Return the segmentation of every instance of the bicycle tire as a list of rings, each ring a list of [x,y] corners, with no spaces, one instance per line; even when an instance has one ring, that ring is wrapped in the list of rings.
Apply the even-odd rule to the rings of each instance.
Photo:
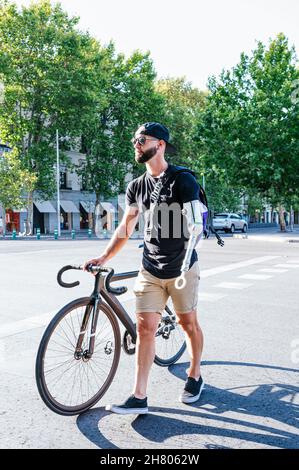
[[[60,402],[49,388],[49,383],[47,383],[46,375],[51,373],[61,366],[55,367],[51,370],[45,372],[45,363],[47,359],[47,351],[49,355],[49,345],[54,333],[59,331],[59,325],[65,318],[69,317],[69,321],[74,324],[71,313],[80,308],[86,308],[90,303],[90,297],[85,297],[74,300],[62,308],[55,316],[49,324],[44,333],[40,343],[36,359],[36,364],[35,371],[37,388],[42,399],[49,409],[57,413],[63,415],[70,416],[79,414],[87,410],[97,403],[103,396],[111,384],[115,375],[119,361],[121,349],[121,342],[120,329],[116,318],[110,307],[104,303],[99,304],[98,308],[99,314],[98,319],[97,332],[95,338],[95,353],[96,351],[96,340],[100,334],[99,323],[107,321],[111,328],[111,337],[114,341],[113,356],[109,372],[102,384],[94,394],[82,403],[78,403],[74,405]],[[70,382],[67,377],[69,370],[74,369],[73,385],[79,387],[75,379],[81,363],[88,382],[89,372],[92,372],[95,378],[98,378],[91,365],[89,369],[83,367],[90,361],[76,360],[74,356],[74,349],[69,348],[70,352],[66,352],[62,350],[62,356],[68,354],[73,356],[70,368],[65,373],[65,378],[62,388],[62,393]],[[93,356],[90,360],[94,359],[93,366],[98,367],[97,363],[98,359]],[[80,321],[78,321],[78,331],[80,331]],[[107,344],[106,342],[105,354],[107,354]],[[76,343],[76,335],[72,342]],[[89,383],[86,390],[89,391]],[[69,333],[64,337],[68,338]],[[55,344],[55,335],[54,337],[54,346]],[[82,387],[81,381],[79,386]],[[56,352],[60,352],[59,348]],[[62,364],[69,362],[65,361]]]
[[[179,344],[178,349],[173,348],[176,352],[170,354],[166,352],[166,357],[161,357],[161,354],[156,354],[154,359],[154,363],[162,367],[167,367],[173,364],[178,361],[178,359],[182,356],[186,349],[186,343],[185,339],[183,340],[181,334],[177,343]],[[182,332],[181,328],[176,322],[174,327],[175,332]],[[170,316],[173,316],[173,314],[167,305],[165,308],[166,313]],[[167,349],[168,342],[171,336],[173,340],[173,335],[176,334],[171,332],[169,338],[164,340]],[[156,349],[160,348],[156,340]],[[163,319],[163,314],[162,317]]]

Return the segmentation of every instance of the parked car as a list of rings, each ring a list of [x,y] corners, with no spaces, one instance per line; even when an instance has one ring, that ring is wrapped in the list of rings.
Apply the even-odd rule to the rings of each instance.
[[[213,222],[213,226],[215,230],[224,230],[225,232],[229,232],[229,231],[234,234],[235,230],[240,230],[245,233],[246,232],[247,232],[248,225],[247,227],[247,221],[240,216],[240,215],[233,213],[219,213],[214,215]]]

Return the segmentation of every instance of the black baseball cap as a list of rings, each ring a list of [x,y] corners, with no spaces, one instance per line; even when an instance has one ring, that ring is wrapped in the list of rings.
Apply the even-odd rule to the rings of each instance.
[[[170,138],[170,136],[168,128],[161,124],[156,122],[146,122],[140,126],[138,130],[140,134],[142,134],[154,137],[160,140],[164,140],[166,143],[166,148],[165,152],[171,154],[173,154],[177,152],[176,148],[169,142]]]

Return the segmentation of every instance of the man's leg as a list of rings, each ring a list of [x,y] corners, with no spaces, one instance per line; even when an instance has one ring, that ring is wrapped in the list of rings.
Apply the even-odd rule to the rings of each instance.
[[[178,321],[185,333],[186,337],[187,349],[190,356],[190,367],[188,371],[188,376],[195,378],[197,381],[201,374],[200,368],[200,364],[203,347],[203,334],[197,319],[197,310],[193,310],[190,312],[181,314],[177,313]]]
[[[135,384],[134,386],[133,393],[136,398],[142,399],[146,397],[147,384],[150,370],[154,360],[155,352],[155,336],[161,316],[159,313],[150,313],[146,312],[137,314],[137,331],[136,354]]]

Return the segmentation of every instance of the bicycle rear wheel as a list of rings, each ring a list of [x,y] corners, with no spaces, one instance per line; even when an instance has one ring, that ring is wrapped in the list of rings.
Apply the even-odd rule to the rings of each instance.
[[[90,303],[90,297],[75,300],[61,309],[52,320],[45,331],[40,344],[36,360],[36,383],[41,397],[47,406],[54,412],[64,415],[74,415],[84,412],[100,400],[112,382],[118,366],[121,348],[120,330],[116,317],[108,306],[102,303],[98,307],[98,316],[93,355],[89,359],[86,354],[89,343],[93,307]],[[74,354],[83,319],[85,313],[89,311],[89,318],[82,344],[81,354]]]
[[[175,363],[183,354],[186,348],[186,343],[183,331],[177,323],[175,314],[166,306],[161,318],[156,335],[156,355],[154,361],[158,366],[166,367]]]

